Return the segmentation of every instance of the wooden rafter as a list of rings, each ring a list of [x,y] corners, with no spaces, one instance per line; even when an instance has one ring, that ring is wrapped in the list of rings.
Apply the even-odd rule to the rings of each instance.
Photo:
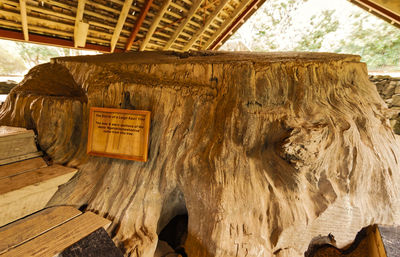
[[[167,9],[172,1],[173,0],[165,0],[156,17],[153,19],[151,27],[149,29],[146,34],[145,38],[142,43],[141,42],[140,49],[141,51],[145,49],[152,36],[159,24]]]
[[[394,11],[391,10],[387,8],[386,9],[384,5],[380,5],[372,1],[368,0],[349,0],[349,1],[358,6],[385,20],[395,26],[399,28],[400,28],[400,15]]]
[[[242,1],[255,1],[253,0],[163,0],[152,2],[156,0],[109,0],[105,1],[93,0],[77,0],[73,1],[57,0],[0,0],[3,6],[0,10],[0,29],[16,32],[20,32],[24,39],[29,35],[29,41],[33,42],[32,35],[37,40],[49,40],[50,44],[58,43],[69,48],[71,41],[73,46],[85,49],[89,44],[101,46],[101,52],[105,49],[118,51],[122,49],[149,50],[157,50],[170,49],[179,51],[193,49],[199,49],[219,30],[221,34],[228,35],[232,34],[231,25],[241,13],[235,17],[237,8],[240,8]],[[26,2],[27,27],[23,19],[24,10],[21,6]],[[232,20],[225,29],[221,29],[221,25],[226,25],[226,20]],[[219,41],[221,37],[217,37],[212,44]],[[44,37],[38,39],[39,34]],[[131,19],[135,22],[126,22]],[[234,29],[240,27],[235,25]],[[62,39],[66,41],[58,41]]]
[[[250,3],[247,1],[242,1],[240,5],[236,8],[235,12],[231,15],[231,18],[226,20],[214,34],[213,34],[202,48],[203,49],[210,49],[211,44],[216,45],[224,38],[221,39],[220,35],[224,33],[227,35],[231,32],[230,27],[233,27],[229,25],[233,25],[236,26],[240,21],[241,23],[242,19],[237,19],[239,15],[241,17],[243,13],[247,10],[251,10],[252,8],[256,7],[259,0],[255,0]],[[249,6],[251,8],[245,8]],[[217,41],[217,44],[213,43]]]
[[[153,0],[147,0],[135,24],[131,34],[126,44],[125,50],[127,51],[131,50],[134,40],[135,40],[138,33],[143,22],[146,17],[149,10],[152,4]]]
[[[73,48],[74,48],[74,42],[70,40],[63,39],[46,36],[31,34],[30,35],[30,39],[29,37],[30,42],[41,44],[51,45],[60,47]],[[23,41],[24,37],[22,32],[13,31],[2,29],[0,27],[0,38],[5,39],[10,39],[18,41]],[[109,47],[102,46],[93,44],[88,44],[88,42],[84,48],[85,49],[90,50],[94,50],[102,52],[108,52],[110,51]]]
[[[186,17],[178,27],[170,39],[164,47],[163,50],[169,50],[171,46],[174,42],[179,36],[187,24],[192,18],[197,11],[201,4],[202,0],[195,0],[192,5]]]
[[[80,31],[80,24],[82,24],[83,19],[84,11],[86,0],[78,0],[78,5],[76,13],[75,25],[74,30],[74,47],[78,47],[78,39]]]
[[[111,40],[111,52],[114,52],[116,44],[117,44],[121,32],[124,24],[128,15],[133,2],[133,0],[125,0],[124,4],[120,13],[120,15]]]
[[[171,6],[179,10],[181,10],[185,13],[189,11],[189,10],[184,7],[181,6],[173,2],[171,2]],[[196,13],[193,17],[199,19],[200,21],[202,17]],[[214,5],[215,3],[216,2],[220,0],[215,0],[214,2],[210,3],[210,5]],[[205,14],[210,15],[210,13],[207,9]],[[221,22],[223,21],[218,19],[220,18],[218,18],[216,19],[220,21]],[[193,23],[191,24],[196,24],[194,23]]]
[[[23,34],[24,35],[24,39],[25,41],[29,41],[28,23],[27,18],[26,0],[19,0],[20,8],[21,21]]]
[[[46,4],[54,6],[71,11],[74,15],[72,16],[65,14],[56,12],[49,9],[44,9],[40,7],[28,6],[28,10],[30,9],[38,13],[43,13],[48,14],[55,18],[58,16],[65,19],[75,21],[76,12],[78,7],[69,5],[53,0],[41,0]],[[108,16],[102,16],[102,14],[89,10],[85,7],[85,15],[88,15],[88,20],[92,16],[97,18],[106,20],[108,22],[116,24],[118,20]],[[114,26],[110,26],[105,23],[101,23],[89,20],[87,21],[89,24],[103,28],[113,31]],[[151,18],[157,15],[148,12],[146,19],[142,22],[147,26],[151,27]],[[105,31],[99,32],[95,27],[91,27],[89,32],[93,34],[104,35],[106,34]],[[152,34],[156,34],[164,38],[169,38],[170,35],[163,33],[166,31],[159,31],[157,30]],[[64,27],[65,23],[52,22],[48,19],[45,24],[51,22],[51,26]],[[160,20],[165,23],[173,23],[177,20],[170,19],[165,16]],[[168,33],[172,34],[175,30],[171,27],[164,28]],[[5,3],[10,3],[10,5],[15,5],[16,3],[12,1],[6,0],[1,1]],[[139,31],[143,31],[145,36],[148,29],[145,27],[141,27]],[[181,35],[185,35],[187,37],[191,37],[191,34],[189,34],[184,31],[182,31]],[[184,28],[194,34],[195,30],[189,27]],[[135,10],[140,10],[139,8],[132,6],[130,11]],[[168,41],[157,38],[161,42],[165,43]],[[30,17],[30,20],[36,19],[35,23],[39,21],[34,17]],[[137,19],[131,14],[129,14],[128,17]],[[124,29],[122,31],[127,33],[132,32]],[[166,15],[172,13],[171,11],[166,11]],[[180,14],[173,17],[180,17],[183,15]],[[196,24],[191,21],[190,25]],[[86,2],[87,6],[91,2]],[[170,6],[174,6],[172,1]],[[103,43],[98,38],[99,43]],[[64,33],[64,29],[62,29],[62,33]],[[110,33],[110,41],[112,35]],[[114,2],[119,3],[119,2],[114,0]],[[91,38],[89,35],[87,39]],[[44,29],[48,32],[47,28]],[[183,19],[179,19],[180,22]],[[198,24],[197,27],[201,27]],[[71,29],[74,29],[73,25]],[[114,9],[115,11],[119,10]]]
[[[73,15],[53,11],[52,9],[46,9],[36,6],[28,5],[27,8],[28,9],[37,13],[41,13],[55,17],[60,17],[67,20],[75,21],[76,19],[76,15],[72,16]],[[106,28],[111,30],[115,30],[113,26],[109,26],[106,24],[94,21],[90,21],[88,22],[90,25],[94,25],[99,27]],[[100,19],[102,18],[101,15],[88,10],[85,10],[85,14],[88,15],[93,16]],[[15,4],[16,3],[9,0],[1,0],[1,3],[11,4]],[[109,19],[104,17],[102,17],[112,23],[116,23],[118,21],[114,19]],[[77,8],[72,6],[68,9],[75,13],[77,9]],[[51,1],[42,0],[50,5],[50,3],[54,4],[54,1],[50,2]],[[68,8],[68,6],[64,5],[59,6],[63,8]],[[128,33],[131,31],[125,30],[121,30]]]
[[[223,0],[216,9],[215,9],[206,22],[203,26],[203,27],[198,30],[193,36],[189,42],[184,46],[183,51],[186,51],[190,49],[197,40],[204,32],[210,25],[214,20],[220,12],[229,1],[230,0]]]

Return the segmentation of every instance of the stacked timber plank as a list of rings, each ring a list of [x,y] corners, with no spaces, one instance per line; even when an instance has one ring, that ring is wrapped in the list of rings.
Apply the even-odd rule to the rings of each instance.
[[[46,209],[29,216],[16,222],[10,224],[0,229],[0,257],[31,256],[49,257],[55,256],[117,256],[122,257],[121,253],[115,246],[104,230],[111,222],[90,212],[82,213],[78,210],[72,207],[66,206],[59,206]],[[85,247],[80,247],[81,243],[88,245],[88,239],[90,245]],[[74,255],[70,255],[72,251]],[[101,244],[95,244],[100,242]],[[97,253],[93,255],[91,253]],[[99,254],[104,253],[105,255]]]
[[[37,157],[43,154],[39,151],[37,149],[35,141],[35,135],[33,131],[22,128],[4,126],[0,126],[0,165],[2,165],[26,159]]]
[[[48,166],[46,162],[39,156],[43,154],[37,148],[35,142],[35,136],[33,131],[21,128],[7,127],[2,126],[0,129],[0,227],[15,220],[44,208],[50,199],[57,190],[59,185],[66,183],[78,170],[58,165],[54,165]]]

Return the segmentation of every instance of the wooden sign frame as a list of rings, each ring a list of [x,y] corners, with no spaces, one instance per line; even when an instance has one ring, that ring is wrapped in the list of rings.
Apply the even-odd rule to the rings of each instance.
[[[150,119],[151,111],[137,110],[117,109],[111,108],[91,107],[90,110],[88,135],[87,152],[90,155],[122,159],[146,162],[148,158],[148,145],[149,141]],[[122,137],[126,147],[126,140],[130,136],[126,132],[114,132],[116,133],[109,132],[113,129],[120,129],[120,131],[124,131],[124,128],[113,127],[108,131],[106,131],[109,127],[107,129],[99,128],[99,122],[96,123],[96,118],[102,119],[104,116],[110,120],[113,118],[117,119],[120,117],[125,117],[142,116],[144,117],[142,132],[140,143],[133,141],[129,143],[129,147],[134,150],[141,149],[142,155],[134,155],[130,153],[116,153],[111,150],[109,151],[100,151],[95,148],[99,148],[94,140],[98,140],[102,137],[106,137],[106,141],[104,148],[108,148],[109,138],[111,136],[111,141],[116,138],[120,142]],[[112,119],[113,125],[122,127],[130,125],[120,125],[125,122],[119,123]],[[125,135],[114,135],[120,133]],[[125,120],[128,118],[120,118]],[[132,132],[131,135],[136,132]]]

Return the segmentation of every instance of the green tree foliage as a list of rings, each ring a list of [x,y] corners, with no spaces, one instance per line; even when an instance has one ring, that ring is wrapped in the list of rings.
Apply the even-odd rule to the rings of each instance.
[[[16,43],[16,45],[19,51],[19,54],[24,61],[27,67],[32,67],[37,65],[41,63],[48,62],[51,58],[63,55],[65,49],[61,48],[57,49],[58,48],[39,45],[30,44],[22,43]]]
[[[370,69],[394,67],[400,70],[400,33],[399,29],[344,0],[335,0],[336,6],[329,4],[329,0],[269,0],[262,6],[232,38],[236,40],[241,40],[251,51],[319,51],[356,54],[361,55],[363,61],[367,63]],[[320,4],[318,11],[313,10],[313,4]],[[326,1],[326,5],[323,5],[322,1]]]
[[[290,41],[288,32],[292,25],[293,16],[297,9],[308,0],[269,0],[271,1],[266,1],[260,10],[254,14],[252,18],[248,20],[246,25],[250,28],[246,30],[240,30],[231,38],[234,40],[240,39],[254,51],[269,51],[280,50],[281,46],[280,42],[283,37]],[[249,35],[248,31],[250,29],[253,33]]]
[[[360,12],[354,15],[356,18],[353,25],[349,40],[340,40],[340,46],[334,51],[339,52],[353,53],[362,56],[362,60],[367,63],[370,68],[380,68],[386,66],[400,66],[400,30],[385,22],[376,22],[365,14]]]
[[[79,50],[56,47],[26,43],[15,42],[3,40],[0,40],[0,75],[15,75],[22,74],[26,73],[29,69],[41,63],[49,62],[51,58],[61,56],[72,56],[84,54],[94,54],[98,52],[91,52]]]
[[[333,32],[337,31],[339,27],[339,23],[338,19],[334,16],[335,10],[323,10],[319,16],[313,15],[310,19],[310,24],[311,26],[305,29],[305,33],[301,35],[301,40],[297,43],[298,45],[294,50],[301,51],[317,51],[321,49],[324,40],[326,35]]]
[[[23,61],[20,57],[20,56],[15,54],[14,52],[10,52],[6,49],[0,45],[0,53],[1,51],[0,58],[0,75],[18,74],[23,72],[27,69]]]

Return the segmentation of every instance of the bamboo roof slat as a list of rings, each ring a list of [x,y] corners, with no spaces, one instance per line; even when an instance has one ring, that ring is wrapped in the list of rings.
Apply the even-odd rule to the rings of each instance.
[[[149,0],[16,0],[0,0],[0,38],[7,38],[10,30],[10,38],[29,40],[29,35],[43,35],[43,41],[47,37],[57,39],[66,39],[73,42],[79,39],[79,47],[76,42],[72,47],[83,49],[85,41],[94,45],[100,45],[99,49],[123,50],[128,43],[131,32],[135,30],[136,35],[131,41],[132,46],[131,51],[161,49],[169,49],[179,51],[186,51],[192,49],[206,48],[217,41],[227,28],[231,27],[232,22],[246,9],[247,4],[255,0],[155,0],[148,6],[146,15],[141,14]],[[51,45],[55,42],[65,42],[61,40],[52,40]],[[71,43],[66,43],[65,47],[71,47]],[[96,48],[90,45],[91,49]]]

